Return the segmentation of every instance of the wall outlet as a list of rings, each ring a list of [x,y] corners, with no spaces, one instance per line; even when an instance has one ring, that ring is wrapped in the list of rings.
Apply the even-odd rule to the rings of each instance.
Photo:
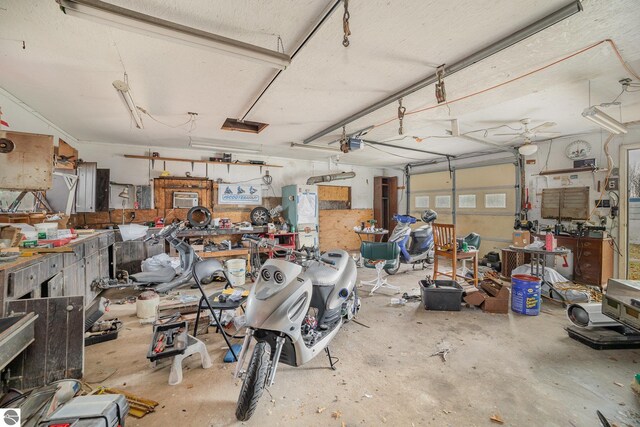
[[[617,191],[619,188],[619,178],[615,178],[611,177],[606,181],[606,189],[609,191]]]

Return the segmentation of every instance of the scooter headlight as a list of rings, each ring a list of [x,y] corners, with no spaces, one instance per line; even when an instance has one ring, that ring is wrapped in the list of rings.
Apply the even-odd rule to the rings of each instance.
[[[256,299],[265,300],[276,294],[285,287],[286,277],[283,272],[272,267],[264,267],[260,274],[260,279],[256,284],[255,291]]]
[[[274,276],[274,281],[279,284],[280,284],[284,283],[285,279],[284,275],[280,270],[276,270],[274,273],[273,278]]]

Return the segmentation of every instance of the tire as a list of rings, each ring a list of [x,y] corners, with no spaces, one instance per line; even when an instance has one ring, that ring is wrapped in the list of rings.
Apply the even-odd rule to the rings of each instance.
[[[270,362],[271,348],[267,342],[263,341],[257,343],[255,347],[245,376],[237,403],[236,412],[236,418],[240,421],[247,421],[253,415],[266,384],[268,370]]]
[[[270,215],[269,210],[263,207],[256,207],[251,211],[250,215],[250,219],[253,225],[261,226],[267,224],[270,219]]]
[[[395,267],[391,268],[385,268],[384,271],[389,275],[394,275],[399,271],[401,263],[400,260],[400,256],[398,256],[398,258],[396,260]]]

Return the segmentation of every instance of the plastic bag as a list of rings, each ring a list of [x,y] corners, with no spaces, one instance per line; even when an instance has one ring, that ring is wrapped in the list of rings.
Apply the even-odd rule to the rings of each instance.
[[[142,272],[148,272],[157,271],[169,267],[174,268],[174,269],[178,275],[180,272],[180,261],[178,257],[173,258],[165,253],[161,253],[142,261]]]

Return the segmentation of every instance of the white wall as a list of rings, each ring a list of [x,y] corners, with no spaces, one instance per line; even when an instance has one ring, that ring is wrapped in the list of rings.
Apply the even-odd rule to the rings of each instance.
[[[526,157],[525,159],[536,159],[536,164],[525,165],[525,184],[529,189],[530,200],[533,209],[529,212],[529,220],[539,220],[541,224],[555,224],[555,220],[545,220],[540,218],[541,194],[543,188],[556,188],[570,186],[590,186],[590,204],[592,211],[596,200],[600,198],[600,194],[597,190],[598,180],[602,189],[607,175],[605,171],[593,173],[566,174],[543,176],[537,176],[541,170],[552,170],[573,168],[573,161],[567,158],[565,154],[566,147],[572,142],[578,139],[588,141],[592,146],[592,151],[588,158],[596,158],[597,166],[601,168],[608,168],[607,159],[604,152],[604,144],[609,134],[605,132],[592,134],[582,135],[576,137],[559,139],[553,141],[538,144],[539,148],[535,155]],[[616,136],[609,144],[609,153],[613,162],[613,167],[619,168],[620,159],[619,150],[621,145],[640,143],[640,128],[636,127],[629,128],[629,134]],[[611,236],[619,243],[619,217],[614,220],[608,218],[607,227]],[[600,216],[608,216],[610,209],[595,209],[591,220],[597,224]],[[614,275],[617,275],[618,257],[614,256]],[[605,192],[603,199],[612,198]],[[571,177],[577,175],[577,179]],[[624,247],[619,250],[626,250]]]
[[[152,171],[147,160],[125,159],[123,154],[148,155],[150,151],[158,151],[161,156],[194,159],[205,159],[210,154],[203,150],[172,149],[164,147],[143,147],[139,145],[89,142],[79,141],[4,90],[0,88],[0,107],[3,113],[2,119],[9,123],[11,131],[35,133],[53,135],[56,146],[60,137],[78,150],[80,159],[89,162],[97,162],[99,168],[107,168],[111,170],[111,181],[121,183],[140,185],[148,185],[151,179],[158,177],[163,169],[163,162],[156,161]],[[284,159],[272,157],[266,158],[251,154],[238,155],[233,157],[242,160],[265,160],[269,163],[284,166],[281,168],[263,167],[262,175],[267,169],[273,178],[272,189],[264,186],[263,197],[281,196],[281,187],[290,184],[304,184],[309,176],[348,171],[356,171],[356,178],[328,183],[326,185],[346,185],[352,187],[352,209],[371,209],[373,205],[373,176],[392,176],[400,172],[379,168],[372,168],[342,164],[330,163],[326,160],[318,161]],[[220,178],[228,182],[254,180],[259,183],[261,176],[260,167],[230,166],[228,171],[226,165],[209,165],[208,177],[213,180]],[[190,163],[167,162],[166,166],[173,176],[185,176],[185,172],[191,172],[193,176],[206,177],[206,168],[204,164],[195,164],[192,172]],[[16,192],[0,191],[0,207],[7,207],[15,196]],[[31,199],[26,198],[20,208],[30,209]]]
[[[329,185],[344,185],[352,187],[352,209],[370,209],[373,205],[373,176],[385,176],[386,170],[379,168],[371,168],[338,164],[321,161],[295,160],[271,157],[266,162],[283,167],[262,167],[262,174],[259,167],[216,165],[208,165],[208,178],[215,180],[220,178],[226,182],[242,182],[250,180],[254,183],[260,183],[262,175],[268,170],[273,179],[270,189],[263,185],[263,197],[281,196],[281,186],[293,184],[304,184],[309,176],[350,171],[356,172],[356,177],[352,179],[325,183]],[[82,142],[75,147],[79,149],[79,157],[86,162],[98,162],[98,167],[111,169],[111,181],[137,185],[148,185],[151,180],[160,176],[165,162],[156,160],[152,170],[149,160],[126,159],[123,154],[149,155],[149,149],[145,147],[118,144]],[[182,177],[189,171],[193,177],[207,177],[207,165],[195,163],[192,171],[190,163],[166,161],[166,168],[174,176]],[[198,160],[205,159],[209,154],[203,150],[172,149],[165,148],[150,148],[164,157],[184,158]],[[233,155],[240,160],[256,159],[261,160],[259,156],[248,154]]]
[[[27,105],[22,102],[4,89],[0,88],[0,107],[2,110],[2,117],[4,121],[8,122],[9,128],[1,128],[4,130],[50,135],[54,135],[54,144],[57,145],[59,137],[69,143],[73,144],[77,142],[75,138],[54,124]]]

